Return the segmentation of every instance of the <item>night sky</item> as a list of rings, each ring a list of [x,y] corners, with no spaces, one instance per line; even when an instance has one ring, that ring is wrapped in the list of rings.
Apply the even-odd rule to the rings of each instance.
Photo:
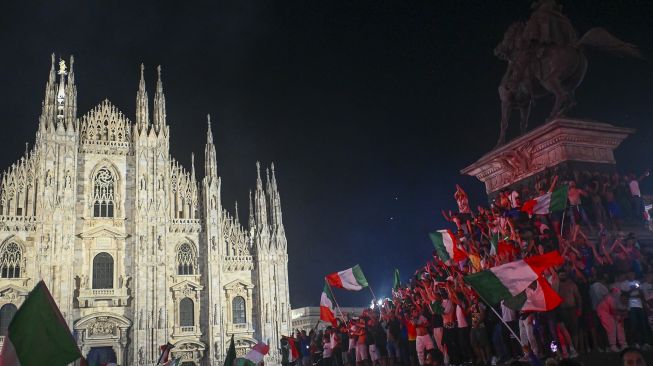
[[[471,204],[483,203],[484,187],[473,178],[460,176],[458,171],[488,151],[497,139],[500,106],[496,89],[506,66],[491,54],[510,22],[526,19],[530,13],[530,0],[367,1],[238,0],[203,2],[132,1],[122,5],[112,1],[75,1],[30,3],[15,1],[4,3],[0,16],[0,71],[0,105],[4,129],[0,137],[0,166],[3,170],[22,156],[26,142],[33,144],[52,52],[67,58],[74,53],[80,117],[106,97],[133,120],[140,62],[145,63],[149,95],[153,98],[156,65],[162,64],[172,155],[190,169],[190,152],[195,152],[198,174],[202,175],[207,113],[211,113],[220,174],[223,178],[223,202],[233,212],[233,202],[239,200],[241,219],[246,217],[247,193],[255,184],[255,162],[275,162],[289,247],[292,307],[318,305],[324,275],[360,263],[377,296],[389,296],[393,268],[399,268],[403,278],[426,261],[432,249],[427,233],[445,226],[439,209],[454,209],[454,183],[461,183],[471,196]],[[638,128],[638,135],[627,139],[616,156],[624,170],[653,167],[651,151],[653,104],[653,69],[651,61],[620,59],[590,51],[587,77],[577,92],[578,106],[570,115]],[[638,44],[649,60],[653,57],[653,2],[641,0],[600,1],[577,0],[561,2],[580,35],[593,26],[603,26],[623,40]],[[366,291],[354,295],[335,292],[341,305],[365,305],[371,297]],[[535,108],[532,123],[541,122],[551,106],[551,100],[541,100]]]

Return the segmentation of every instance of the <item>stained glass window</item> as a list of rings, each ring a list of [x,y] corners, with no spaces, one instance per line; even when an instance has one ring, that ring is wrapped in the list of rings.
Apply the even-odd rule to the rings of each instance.
[[[105,168],[101,168],[97,173],[94,179],[94,185],[93,198],[94,202],[93,207],[93,217],[114,217],[115,197],[115,178],[109,169]]]
[[[0,250],[0,274],[1,278],[18,278],[21,276],[22,252],[21,247],[17,243],[13,242],[9,242],[4,244]]]

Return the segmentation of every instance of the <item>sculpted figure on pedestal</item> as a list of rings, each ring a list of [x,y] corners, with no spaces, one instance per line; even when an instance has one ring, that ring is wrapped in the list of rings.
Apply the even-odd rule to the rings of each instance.
[[[534,99],[553,94],[556,100],[548,118],[554,119],[562,116],[576,104],[574,92],[584,78],[587,68],[587,59],[584,53],[584,48],[593,48],[619,56],[641,57],[636,46],[622,41],[603,28],[591,28],[579,40],[570,21],[562,12],[555,0],[539,0],[532,5],[533,13],[527,22],[516,22],[509,26],[502,40],[494,50],[494,55],[508,63],[507,68],[498,89],[501,102],[501,126],[497,147],[505,143],[505,136],[512,110],[519,110],[521,119],[520,128],[522,134],[526,132],[531,109]]]

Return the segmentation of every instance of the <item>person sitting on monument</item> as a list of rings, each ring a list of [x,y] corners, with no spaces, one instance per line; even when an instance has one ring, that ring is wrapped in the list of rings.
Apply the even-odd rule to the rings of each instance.
[[[585,224],[590,230],[592,233],[594,230],[593,226],[590,222],[588,218],[585,210],[582,205],[581,197],[587,197],[587,193],[583,190],[576,187],[576,182],[572,180],[573,181],[569,181],[568,188],[568,193],[569,207],[568,212],[569,218],[572,228],[577,225],[576,221],[577,221],[576,215],[578,214]]]
[[[639,183],[651,173],[648,170],[638,177],[632,172],[629,176],[629,183],[628,183],[631,196],[632,196],[633,216],[636,223],[646,223],[644,208],[644,206],[640,189]]]

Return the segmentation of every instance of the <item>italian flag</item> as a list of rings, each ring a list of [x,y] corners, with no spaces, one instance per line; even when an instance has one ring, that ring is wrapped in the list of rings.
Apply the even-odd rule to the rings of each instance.
[[[547,279],[540,275],[535,282],[518,295],[510,299],[505,300],[504,304],[514,310],[528,312],[540,312],[553,310],[561,304],[562,300],[556,291],[552,288]]]
[[[327,275],[326,280],[329,285],[333,287],[342,288],[347,290],[358,291],[369,285],[359,265],[355,265],[355,266],[349,269]]]
[[[231,342],[225,358],[224,365],[225,366],[233,366],[233,364],[236,358],[236,351],[234,339],[234,334],[232,334],[231,337]]]
[[[289,362],[293,362],[297,360],[300,356],[299,351],[295,342],[295,339],[291,337],[287,337],[286,339],[288,343],[288,358]]]
[[[9,325],[8,334],[5,338],[0,357],[0,366],[20,366],[41,365],[64,366],[80,358],[81,354],[71,333],[64,319],[44,282],[40,281],[29,294]]]
[[[320,320],[331,323],[334,327],[338,325],[335,316],[334,307],[335,301],[329,285],[325,282],[323,291],[321,295],[320,306]]]
[[[536,214],[537,215],[544,215],[553,212],[562,211],[566,208],[568,192],[568,186],[563,186],[555,190],[544,194],[531,200],[526,201],[522,206],[521,211],[526,212],[530,215]]]
[[[462,249],[458,247],[458,241],[457,239],[450,230],[438,230],[437,232],[429,234],[435,248],[437,255],[442,261],[453,260],[454,262],[458,262],[467,258],[467,253]]]
[[[234,366],[254,366],[262,363],[265,356],[269,351],[269,346],[262,342],[259,342],[246,354],[244,358],[237,358]]]
[[[556,250],[545,254],[531,257],[498,266],[479,272],[465,276],[464,279],[484,300],[491,304],[495,304],[503,300],[511,298],[520,294],[530,285],[539,278],[543,271],[551,267],[563,264],[564,260]]]
[[[160,346],[159,349],[161,353],[159,358],[157,362],[157,365],[166,363],[169,361],[169,357],[171,349],[175,347],[174,346],[168,342],[167,344],[163,345]]]

